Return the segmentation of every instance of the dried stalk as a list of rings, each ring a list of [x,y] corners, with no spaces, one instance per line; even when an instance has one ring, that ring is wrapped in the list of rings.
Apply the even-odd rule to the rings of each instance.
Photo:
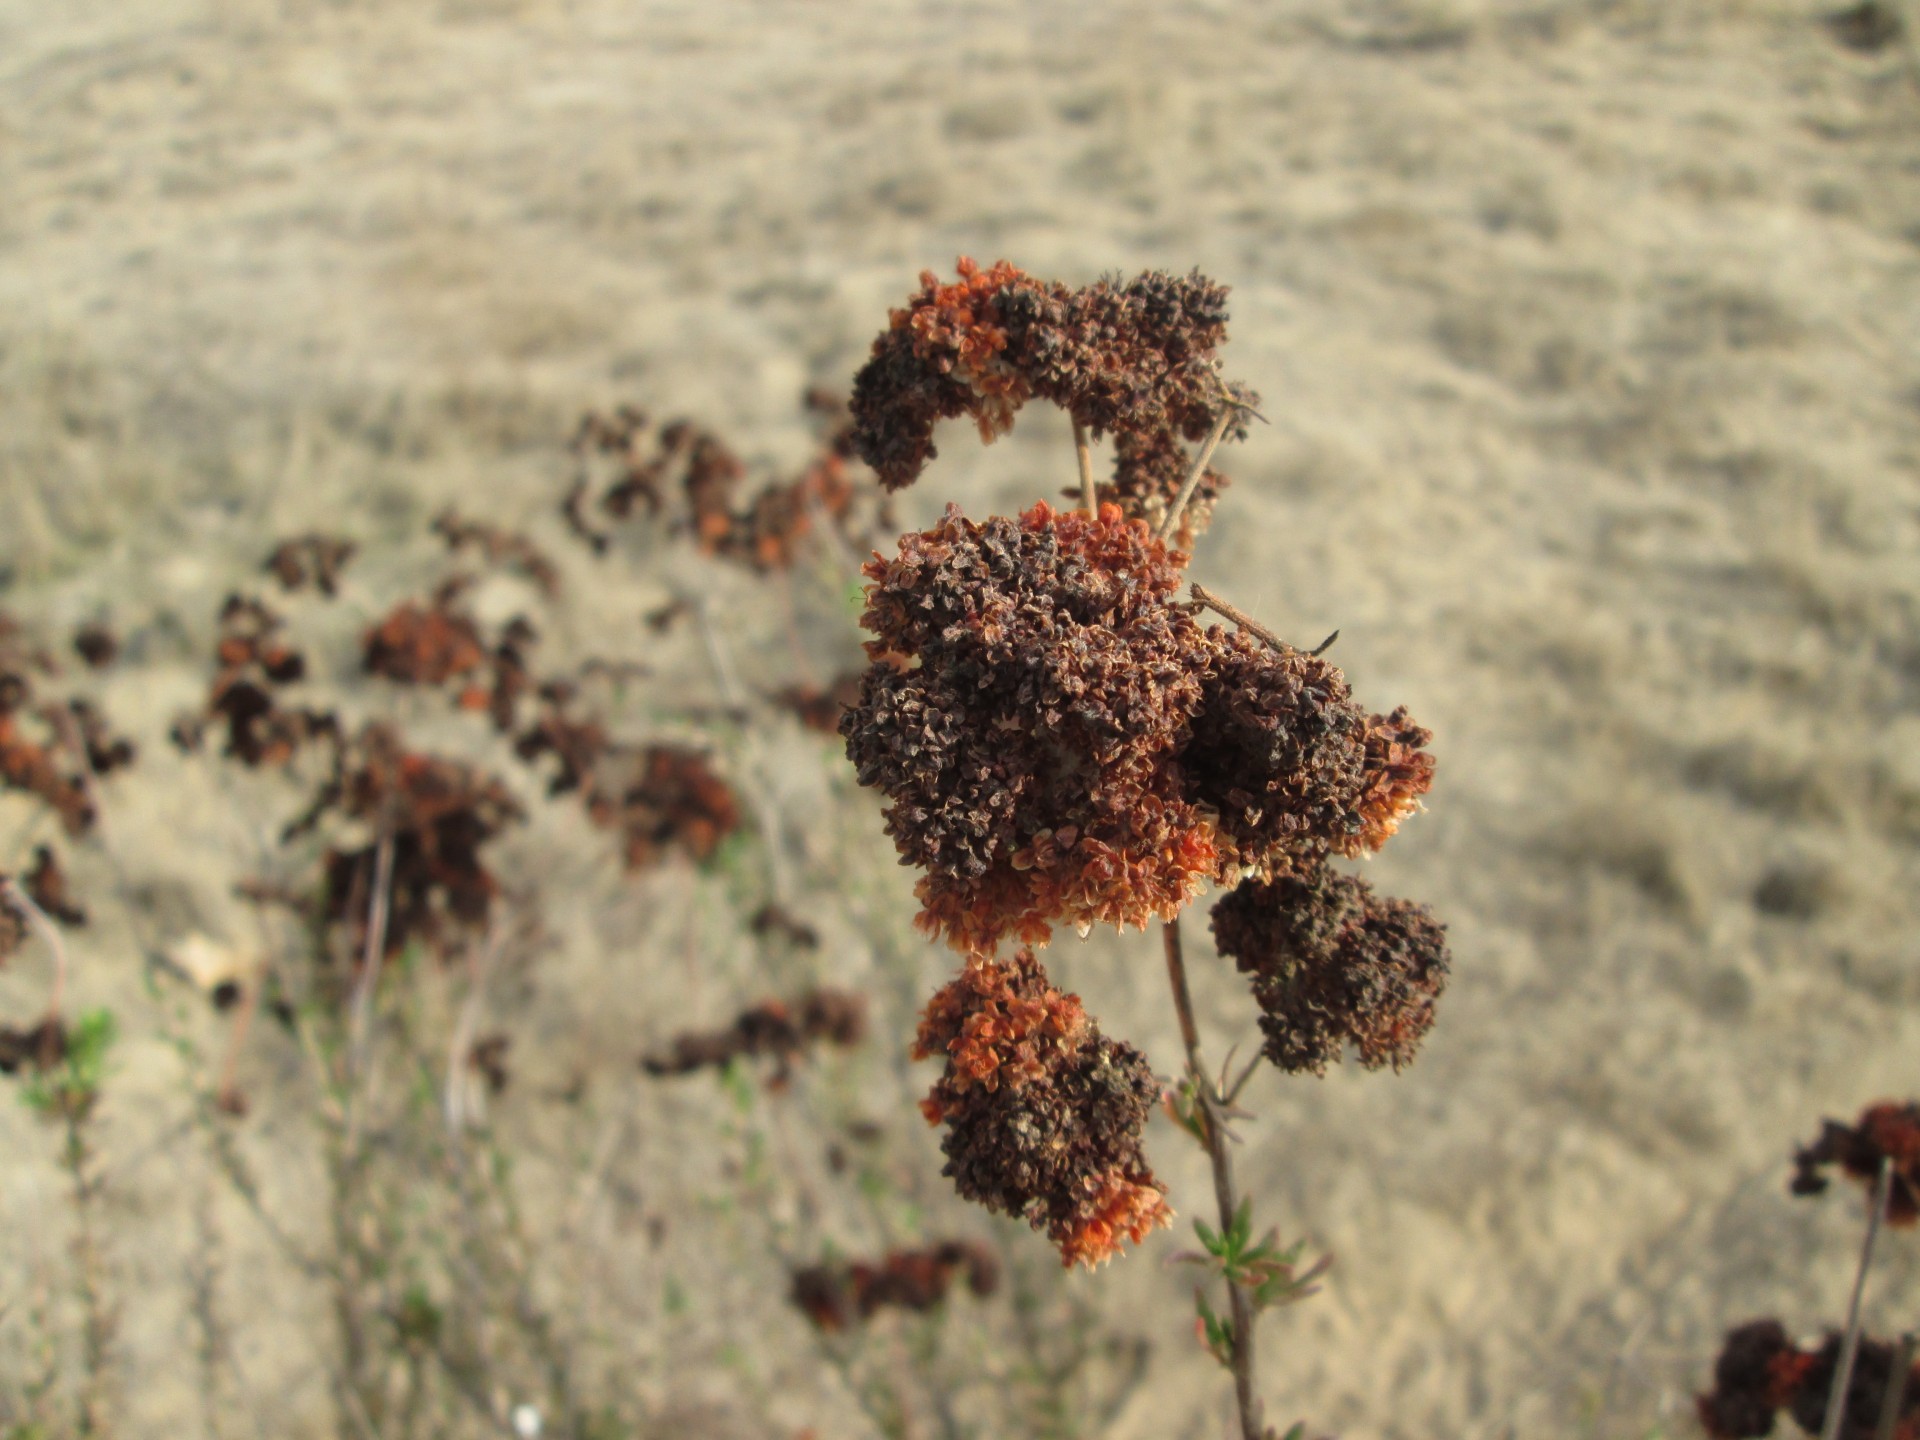
[[[54,955],[55,973],[49,1001],[48,1018],[57,1021],[62,1011],[68,968],[67,952],[57,926],[12,877],[0,877],[0,899],[14,906],[27,920],[31,928],[48,944]]]
[[[1177,530],[1183,512],[1206,471],[1208,463],[1240,408],[1237,404],[1230,401],[1223,407],[1157,533],[1158,538],[1164,541],[1169,540]]]
[[[1072,421],[1073,435],[1080,479],[1083,505],[1090,519],[1098,517],[1097,491],[1092,462],[1091,446],[1084,427],[1077,418]]]
[[[1901,1337],[1885,1391],[1874,1440],[1894,1440],[1904,1406],[1909,1377],[1915,1360],[1916,1348],[1920,1346],[1920,1336],[1910,1330]]]
[[[1304,654],[1315,657],[1324,654],[1339,637],[1340,631],[1336,629],[1316,646],[1304,652],[1282,639],[1247,613],[1230,604],[1195,581],[1189,588],[1196,604],[1214,611],[1263,642],[1282,655]]]
[[[360,974],[352,994],[349,1035],[348,1076],[350,1086],[360,1075],[366,1062],[373,1002],[379,979],[386,944],[394,860],[394,840],[390,823],[383,822],[376,848],[374,877],[366,939]]]
[[[1222,1099],[1202,1063],[1198,1034],[1185,970],[1178,918],[1163,922],[1163,933],[1170,984],[1187,1057],[1188,1074],[1205,1134],[1222,1234],[1232,1228],[1237,1207],[1227,1135],[1221,1120]],[[1254,1391],[1254,1313],[1250,1298],[1241,1286],[1228,1282],[1233,1327],[1232,1370],[1243,1440],[1261,1440],[1260,1407]]]
[[[1839,1362],[1830,1392],[1821,1433],[1821,1440],[1837,1440],[1846,1407],[1846,1401],[1861,1337],[1861,1305],[1866,1279],[1882,1218],[1887,1210],[1892,1186],[1892,1157],[1882,1159],[1872,1201],[1872,1207],[1851,1297],[1847,1326]]]

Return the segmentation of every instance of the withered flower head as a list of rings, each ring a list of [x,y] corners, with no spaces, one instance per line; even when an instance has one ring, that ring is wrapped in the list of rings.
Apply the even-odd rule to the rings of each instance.
[[[1891,1161],[1892,1182],[1886,1219],[1889,1226],[1910,1227],[1920,1218],[1920,1103],[1887,1101],[1867,1107],[1854,1127],[1825,1119],[1819,1140],[1796,1151],[1792,1193],[1805,1196],[1822,1193],[1830,1183],[1820,1170],[1833,1165],[1872,1193],[1883,1161]]]
[[[1219,951],[1252,977],[1269,1059],[1283,1071],[1323,1073],[1349,1040],[1357,1046],[1361,1063],[1371,1069],[1409,1064],[1433,1018],[1435,1004],[1449,969],[1444,929],[1422,905],[1376,897],[1367,882],[1320,868],[1304,878],[1282,877],[1270,882],[1248,882],[1215,903],[1211,923]]]
[[[301,817],[287,828],[288,837],[311,831],[328,812],[370,824],[391,846],[386,954],[395,955],[416,940],[444,954],[453,937],[483,932],[499,885],[481,858],[481,848],[524,813],[504,783],[460,762],[408,750],[393,728],[370,723],[336,752],[334,773]],[[325,914],[330,925],[345,926],[355,960],[364,952],[372,889],[379,874],[380,839],[363,845],[329,850],[325,858]]]
[[[488,653],[473,619],[452,605],[459,586],[443,586],[427,605],[409,600],[396,605],[364,638],[364,665],[367,672],[398,683],[432,686],[482,669]]]
[[[1793,1343],[1778,1320],[1762,1318],[1730,1330],[1714,1368],[1714,1389],[1696,1397],[1696,1414],[1712,1440],[1753,1440],[1773,1434],[1776,1414],[1784,1409],[1806,1435],[1822,1434],[1827,1401],[1837,1375],[1843,1336],[1830,1330],[1819,1347],[1804,1350]],[[1863,1337],[1846,1391],[1838,1433],[1842,1440],[1873,1440],[1897,1353],[1893,1343]],[[1900,1440],[1916,1440],[1920,1426],[1920,1366],[1909,1377],[1894,1435]]]
[[[952,508],[936,528],[903,537],[897,559],[869,562],[865,626],[874,663],[840,726],[860,781],[887,795],[886,827],[905,863],[922,867],[920,924],[962,950],[990,950],[1005,934],[1043,943],[1053,924],[1139,924],[1177,913],[1216,868],[1212,828],[1183,793],[1175,756],[1199,697],[1205,642],[1196,624],[1172,599],[1180,569],[1163,545],[1108,505],[1096,519],[1039,504],[1020,517],[973,523]]]
[[[1398,829],[1401,822],[1420,809],[1420,799],[1431,787],[1435,760],[1422,748],[1431,742],[1433,733],[1413,722],[1404,706],[1386,716],[1372,715],[1367,719],[1364,735],[1365,754],[1363,782],[1355,810],[1360,824],[1348,840],[1337,848],[1350,857],[1379,850]]]
[[[970,1292],[981,1298],[993,1294],[999,1283],[999,1259],[991,1249],[979,1242],[947,1241],[933,1246],[890,1251],[878,1261],[829,1262],[795,1269],[792,1275],[792,1300],[821,1330],[842,1331],[888,1307],[918,1312],[930,1311],[943,1301],[957,1278],[963,1278]]]
[[[1214,353],[1225,337],[1226,290],[1197,273],[1183,278],[1152,271],[1125,282],[1111,278],[1075,291],[1057,283],[1040,281],[1002,260],[985,270],[961,256],[958,282],[944,285],[929,271],[906,308],[895,310],[856,380],[851,406],[854,446],[890,491],[911,483],[936,453],[931,434],[938,420],[971,414],[986,441],[1008,430],[1019,407],[1034,396],[1060,406],[1094,436],[1123,436],[1114,480],[1101,497],[1118,502],[1130,517],[1151,518],[1154,503],[1163,511],[1186,472],[1175,441],[1206,436],[1230,393],[1215,369]],[[1250,404],[1256,398],[1242,391],[1231,398]]]
[[[915,1057],[944,1056],[946,1068],[922,1106],[930,1121],[945,1124],[946,1170],[961,1194],[1001,1213],[1023,1217],[1057,1244],[1065,1264],[1097,1265],[1172,1219],[1163,1192],[1141,1153],[1142,1132],[1160,1089],[1141,1053],[1100,1033],[1076,998],[1053,987],[1031,950],[1021,949],[1006,962],[975,957],[927,1005],[915,1047]]]
[[[1342,847],[1362,823],[1356,810],[1365,774],[1364,719],[1340,670],[1325,660],[1299,652],[1279,653],[1251,635],[1214,628],[1208,632],[1209,664],[1190,744],[1182,752],[1187,797],[1217,816],[1225,874],[1234,864],[1267,875],[1312,868],[1329,849]]]

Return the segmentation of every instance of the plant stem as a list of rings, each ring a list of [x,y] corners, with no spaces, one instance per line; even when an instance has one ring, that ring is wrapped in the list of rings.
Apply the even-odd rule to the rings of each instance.
[[[1174,501],[1170,506],[1158,532],[1158,538],[1168,542],[1176,532],[1182,515],[1194,492],[1204,475],[1212,456],[1240,407],[1230,401],[1224,405]]]
[[[1218,1113],[1218,1096],[1201,1059],[1199,1039],[1185,970],[1178,918],[1163,922],[1163,936],[1170,983],[1187,1058],[1188,1072],[1203,1122],[1222,1234],[1232,1228],[1237,1207],[1228,1141]],[[1260,1440],[1259,1406],[1254,1393],[1254,1311],[1245,1289],[1228,1281],[1233,1328],[1232,1367],[1243,1440]]]
[[[1890,1156],[1882,1159],[1872,1201],[1872,1206],[1850,1303],[1848,1322],[1839,1362],[1829,1395],[1820,1440],[1837,1440],[1846,1409],[1846,1401],[1861,1337],[1861,1305],[1866,1279],[1882,1218],[1888,1206],[1892,1182],[1892,1160]]]
[[[1096,483],[1094,476],[1090,443],[1083,426],[1078,419],[1073,419],[1072,426],[1084,506],[1089,518],[1097,518],[1098,512]]]
[[[1920,1336],[1910,1330],[1901,1337],[1883,1398],[1882,1407],[1876,1429],[1875,1440],[1893,1440],[1901,1417],[1910,1374],[1920,1342]]]
[[[13,906],[25,917],[29,925],[47,944],[54,954],[55,970],[48,1008],[48,1018],[58,1022],[63,1005],[68,967],[67,953],[58,928],[46,913],[27,893],[25,888],[9,877],[0,876],[0,899]]]

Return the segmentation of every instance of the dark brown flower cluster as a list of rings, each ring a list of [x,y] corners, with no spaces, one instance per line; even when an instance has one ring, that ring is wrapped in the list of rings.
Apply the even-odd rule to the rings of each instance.
[[[913,482],[937,452],[931,435],[938,420],[969,414],[987,441],[1008,430],[1020,405],[1036,397],[1061,407],[1093,436],[1116,436],[1115,476],[1098,496],[1157,526],[1184,479],[1190,464],[1179,442],[1206,437],[1225,404],[1252,405],[1251,392],[1229,390],[1213,363],[1226,329],[1226,289],[1196,273],[1184,278],[1153,271],[1124,282],[1111,278],[1077,290],[1035,279],[1004,260],[984,269],[962,256],[957,283],[943,284],[930,272],[922,273],[920,292],[892,315],[854,384],[854,445],[890,491]],[[1186,526],[1202,524],[1225,478],[1209,473]]]
[[[1817,1348],[1803,1349],[1795,1345],[1777,1319],[1751,1321],[1730,1331],[1714,1368],[1714,1389],[1697,1397],[1696,1412],[1708,1435],[1717,1440],[1753,1440],[1773,1434],[1777,1413],[1786,1411],[1805,1434],[1820,1435],[1830,1392],[1836,1379],[1843,1337],[1831,1330]],[[1895,1345],[1868,1338],[1861,1341],[1846,1394],[1839,1433],[1841,1440],[1873,1440],[1896,1357]],[[1895,1440],[1920,1440],[1920,1365],[1907,1379],[1904,1399],[1894,1431]]]
[[[956,1278],[963,1278],[968,1290],[977,1297],[988,1297],[997,1290],[1000,1278],[998,1257],[984,1243],[965,1241],[948,1241],[928,1247],[892,1250],[877,1261],[830,1262],[795,1269],[792,1276],[792,1302],[821,1330],[839,1333],[867,1320],[886,1307],[924,1313],[936,1308],[950,1292]]]
[[[46,845],[37,845],[33,853],[33,865],[24,878],[23,884],[27,897],[50,918],[65,926],[79,928],[87,925],[87,911],[74,898],[67,875],[51,848]]]
[[[327,599],[337,595],[339,576],[358,549],[354,542],[335,536],[311,532],[282,542],[269,555],[263,568],[278,579],[284,590],[290,593],[302,590],[311,584]]]
[[[1883,1160],[1890,1163],[1891,1183],[1886,1220],[1893,1227],[1910,1227],[1920,1218],[1920,1102],[1888,1102],[1869,1105],[1853,1127],[1825,1119],[1819,1139],[1795,1152],[1795,1173],[1789,1185],[1793,1194],[1804,1196],[1820,1194],[1828,1188],[1829,1180],[1821,1171],[1832,1166],[1873,1192]]]
[[[116,635],[106,624],[95,621],[78,626],[72,638],[73,648],[88,668],[98,670],[109,668],[119,656],[120,644]]]
[[[67,1056],[68,1037],[64,1024],[56,1017],[48,1017],[25,1029],[0,1024],[0,1074],[11,1076],[26,1066],[43,1073],[57,1067]]]
[[[642,1059],[642,1069],[652,1076],[686,1075],[702,1068],[722,1069],[738,1058],[768,1056],[776,1060],[775,1083],[785,1082],[793,1062],[819,1043],[847,1049],[862,1043],[866,1033],[866,1009],[863,995],[821,988],[802,995],[791,1004],[775,1000],[764,1001],[743,1011],[730,1025],[715,1031],[685,1031],[675,1035],[664,1049]]]
[[[1216,628],[1202,631],[1175,595],[1182,574],[1177,556],[1110,505],[1096,519],[1039,504],[1019,518],[973,523],[952,509],[935,529],[903,537],[897,559],[871,561],[863,625],[877,637],[866,646],[875,662],[840,726],[860,780],[888,796],[886,823],[904,862],[922,868],[920,924],[964,951],[989,952],[1005,935],[1043,944],[1054,925],[1137,924],[1174,916],[1208,882],[1310,870],[1330,851],[1356,855],[1382,843],[1431,782],[1427,735],[1401,712],[1369,721],[1330,662]]]
[[[0,786],[35,794],[58,815],[67,834],[78,835],[89,829],[97,818],[89,781],[131,764],[136,754],[130,741],[112,734],[101,712],[84,698],[74,697],[36,705],[35,681],[59,675],[59,668],[46,652],[30,643],[22,629],[9,617],[0,613]]]
[[[362,845],[330,848],[324,858],[323,919],[345,937],[356,964],[364,949],[383,845],[392,849],[384,954],[395,955],[416,942],[444,957],[457,939],[483,933],[500,886],[481,858],[482,848],[523,813],[504,783],[457,761],[409,751],[392,727],[370,723],[336,751],[334,770],[305,813],[287,828],[288,839],[312,831],[329,812],[372,830],[374,837]]]
[[[1141,1153],[1142,1132],[1161,1089],[1140,1052],[1102,1035],[1075,997],[1056,990],[1031,950],[1022,948],[1005,962],[976,956],[926,1005],[915,1044],[914,1058],[943,1057],[946,1068],[922,1106],[931,1122],[945,1124],[945,1171],[962,1195],[1000,1213],[1024,1217],[1059,1247],[1064,1263],[1095,1266],[1172,1219],[1163,1192]]]
[[[854,543],[853,518],[861,488],[851,468],[850,424],[837,398],[814,390],[806,396],[806,407],[825,425],[818,451],[795,478],[768,482],[743,502],[737,498],[748,468],[720,438],[685,418],[655,428],[644,411],[624,406],[608,417],[593,412],[584,417],[571,446],[583,464],[594,455],[613,459],[617,473],[597,499],[597,509],[616,522],[643,508],[648,517],[662,516],[676,490],[686,507],[675,523],[689,532],[701,552],[766,572],[790,567],[806,537],[823,524],[833,527],[846,543]],[[583,469],[565,499],[562,510],[570,529],[602,554],[611,538],[587,519],[593,487]]]
[[[1377,897],[1365,881],[1321,867],[1306,876],[1245,883],[1214,904],[1211,923],[1218,949],[1252,977],[1268,1058],[1283,1071],[1322,1074],[1351,1041],[1367,1069],[1408,1064],[1433,1020],[1435,1003],[1449,971],[1444,927],[1422,905]]]
[[[319,739],[339,741],[338,721],[332,713],[282,705],[279,691],[306,678],[306,657],[283,637],[284,619],[258,599],[228,596],[218,616],[217,669],[204,714],[177,721],[171,735],[182,750],[197,751],[202,743],[204,727],[209,721],[225,725],[226,739],[222,753],[252,768],[285,765],[304,745]]]

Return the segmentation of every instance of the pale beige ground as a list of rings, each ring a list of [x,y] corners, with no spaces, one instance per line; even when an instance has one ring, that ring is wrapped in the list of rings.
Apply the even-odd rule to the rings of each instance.
[[[1268,1323],[1261,1357],[1276,1413],[1353,1437],[1680,1436],[1723,1328],[1764,1311],[1811,1330],[1843,1309],[1859,1206],[1788,1201],[1784,1157],[1826,1115],[1915,1090],[1920,981],[1920,96],[1897,48],[1866,56],[1836,46],[1813,3],[1727,0],[1088,5],[447,0],[7,0],[0,33],[0,604],[55,636],[97,614],[129,633],[133,658],[100,688],[145,755],[111,790],[104,843],[74,861],[101,921],[77,946],[79,1000],[113,1005],[126,1033],[103,1112],[122,1434],[187,1437],[207,1424],[189,1309],[195,1255],[214,1254],[234,1363],[219,1379],[225,1434],[328,1434],[325,1309],[211,1167],[173,1038],[213,1051],[216,1023],[171,979],[146,981],[140,946],[198,926],[249,944],[256,932],[221,890],[291,806],[291,794],[169,753],[164,725],[201,690],[211,610],[280,533],[324,523],[368,542],[345,598],[296,611],[322,660],[349,659],[355,628],[437,564],[421,523],[448,496],[565,551],[574,603],[550,653],[634,655],[710,695],[697,641],[649,639],[636,616],[675,587],[712,585],[750,674],[790,671],[785,637],[748,619],[772,588],[645,546],[598,568],[567,548],[552,517],[572,417],[621,398],[697,415],[769,462],[801,457],[800,387],[844,381],[919,269],[973,253],[1078,283],[1105,271],[1199,267],[1234,287],[1230,368],[1268,401],[1196,571],[1294,637],[1342,628],[1337,654],[1370,704],[1406,703],[1439,734],[1432,804],[1370,873],[1450,920],[1457,971],[1434,1035],[1410,1072],[1256,1084],[1241,1166],[1270,1218],[1339,1257],[1325,1295]],[[886,1123],[905,1189],[927,1197],[934,1228],[994,1234],[1033,1259],[1040,1243],[946,1201],[891,1047],[947,961],[905,933],[907,882],[829,744],[782,730],[723,742],[736,766],[770,772],[795,885],[828,938],[820,976],[889,987],[878,1054],[740,1122],[715,1086],[644,1087],[631,1056],[684,1015],[709,1021],[773,987],[730,906],[760,872],[624,880],[568,811],[510,842],[518,876],[543,887],[556,946],[496,1008],[515,1036],[516,1083],[496,1113],[542,1243],[540,1286],[582,1329],[595,1384],[645,1410],[723,1403],[732,1418],[661,1422],[681,1434],[874,1434],[782,1299],[778,1259],[732,1178],[744,1122],[793,1145],[769,1209],[796,1250],[877,1240],[797,1114],[816,1096]],[[1149,1376],[1107,1433],[1155,1440],[1223,1434],[1223,1388],[1192,1340],[1165,1236],[1072,1290],[1151,1348]],[[32,1287],[59,1281],[68,1217],[47,1131],[0,1104],[0,1398],[29,1372]],[[1051,495],[1071,470],[1062,425],[1037,413],[989,452],[956,426],[907,518]],[[257,1114],[238,1131],[271,1207],[294,1229],[317,1223],[300,1055],[271,1030],[248,1053]],[[1058,963],[1102,1020],[1172,1070],[1178,1052],[1153,941],[1102,937]],[[1915,1323],[1920,1275],[1906,1235],[1868,1301],[1879,1330]],[[836,664],[852,641],[828,579],[798,585],[813,662]],[[1236,978],[1207,967],[1197,983],[1214,1052],[1251,1028]],[[1164,1126],[1153,1146],[1182,1211],[1201,1211],[1202,1159]],[[0,1016],[28,1015],[47,983],[37,956],[0,975]],[[473,735],[421,703],[422,734]],[[358,685],[355,714],[396,705]]]

